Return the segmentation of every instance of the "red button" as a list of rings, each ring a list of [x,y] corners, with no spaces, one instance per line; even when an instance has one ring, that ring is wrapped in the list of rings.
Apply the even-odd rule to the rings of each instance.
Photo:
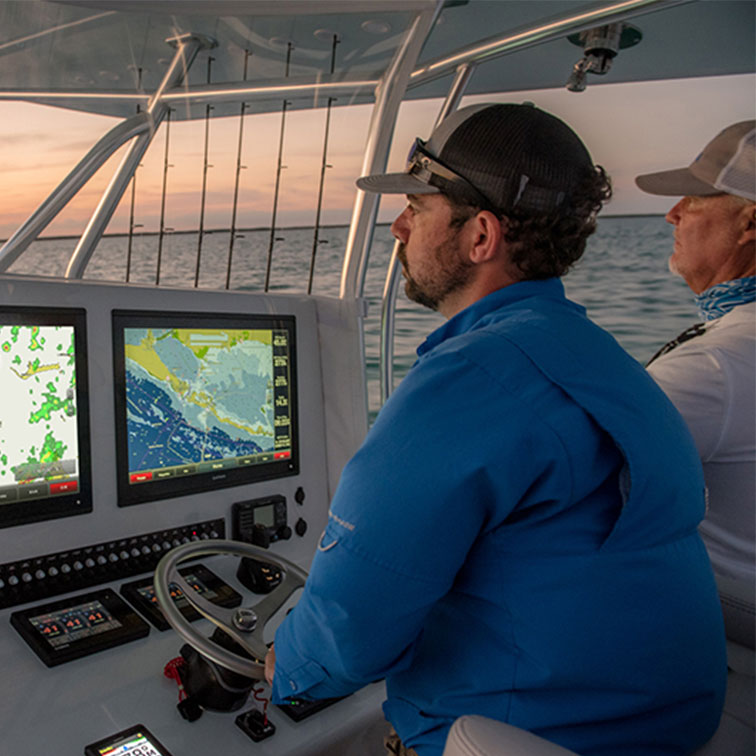
[[[49,489],[51,495],[74,492],[78,490],[78,482],[74,480],[75,481],[68,481],[50,484]]]
[[[144,482],[152,480],[153,475],[152,472],[138,472],[140,473],[135,473],[130,476],[130,482],[135,483]]]
[[[288,458],[292,455],[290,451],[286,451],[284,452],[278,452],[274,454],[274,459],[281,459]]]

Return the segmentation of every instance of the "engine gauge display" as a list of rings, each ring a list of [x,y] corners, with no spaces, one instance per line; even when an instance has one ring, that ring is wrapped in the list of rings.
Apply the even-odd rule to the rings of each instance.
[[[241,595],[223,581],[209,569],[199,563],[179,570],[180,574],[197,593],[207,600],[224,607],[237,607],[241,602]],[[153,578],[149,577],[125,584],[120,589],[121,594],[147,619],[160,631],[168,630],[170,626],[165,619],[156,598],[153,583]],[[170,586],[171,596],[182,613],[190,622],[200,619],[201,615],[189,603],[179,587],[171,582]]]
[[[25,641],[47,666],[51,667],[148,635],[149,627],[119,596],[109,589],[68,598],[21,611],[14,612],[11,616],[11,623]]]

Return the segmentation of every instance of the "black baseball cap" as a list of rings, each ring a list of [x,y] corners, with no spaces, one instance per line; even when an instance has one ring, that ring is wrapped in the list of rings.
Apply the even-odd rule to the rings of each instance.
[[[560,119],[530,104],[480,104],[456,110],[438,126],[427,141],[416,139],[410,152],[405,172],[364,176],[357,180],[357,186],[365,191],[378,193],[431,194],[443,191],[452,195],[458,194],[466,199],[498,212],[517,211],[543,213],[570,208],[570,196],[583,179],[595,171],[589,152],[575,132]]]

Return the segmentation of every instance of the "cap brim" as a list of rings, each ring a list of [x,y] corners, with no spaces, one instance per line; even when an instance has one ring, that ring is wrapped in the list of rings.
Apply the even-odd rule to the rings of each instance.
[[[364,176],[356,180],[356,185],[362,190],[373,193],[404,194],[435,194],[440,192],[438,188],[423,182],[408,173],[391,173],[389,174],[377,174]]]
[[[635,180],[636,185],[643,191],[650,194],[668,196],[705,196],[721,194],[722,190],[718,189],[694,176],[688,167],[637,176]]]

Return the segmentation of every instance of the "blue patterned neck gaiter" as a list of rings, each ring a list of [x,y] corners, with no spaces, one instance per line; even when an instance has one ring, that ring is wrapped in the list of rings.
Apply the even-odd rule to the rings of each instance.
[[[702,320],[709,321],[720,317],[739,305],[751,302],[756,299],[756,276],[750,276],[714,285],[695,297],[694,299]]]

